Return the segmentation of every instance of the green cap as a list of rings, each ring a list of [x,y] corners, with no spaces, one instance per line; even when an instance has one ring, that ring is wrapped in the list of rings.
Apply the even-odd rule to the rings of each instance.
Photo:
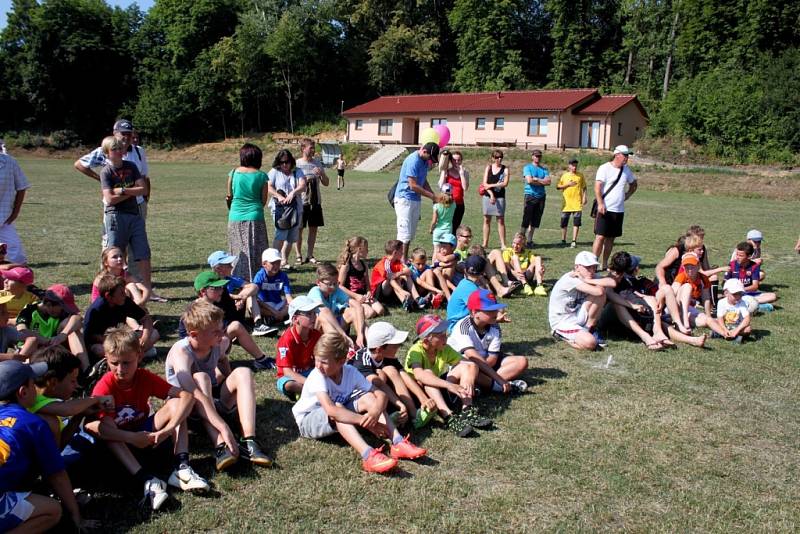
[[[194,281],[194,288],[198,292],[207,287],[224,287],[229,282],[225,279],[220,279],[218,275],[212,271],[204,271],[197,275]]]

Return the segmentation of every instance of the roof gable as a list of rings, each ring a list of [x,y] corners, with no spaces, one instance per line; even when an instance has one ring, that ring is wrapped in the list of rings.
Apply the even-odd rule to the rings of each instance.
[[[366,115],[382,115],[442,113],[477,112],[549,111],[562,111],[599,97],[596,89],[571,89],[565,90],[507,91],[472,93],[453,93],[410,95],[383,96],[344,111],[343,116]]]
[[[602,115],[611,114],[617,111],[629,103],[633,103],[637,106],[644,117],[649,118],[647,114],[636,95],[605,95],[593,101],[582,107],[576,108],[573,113],[580,115]]]

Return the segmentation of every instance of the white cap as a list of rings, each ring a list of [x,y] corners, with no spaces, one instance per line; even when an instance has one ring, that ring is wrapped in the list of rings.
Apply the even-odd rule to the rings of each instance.
[[[377,322],[368,327],[366,338],[367,344],[367,348],[375,348],[387,345],[402,344],[407,339],[409,332],[396,330],[394,326],[387,322]]]
[[[745,291],[742,282],[737,278],[728,279],[724,284],[723,290],[733,294],[736,293],[742,293]]]
[[[449,183],[445,183],[441,186],[440,190],[442,193],[446,193],[449,194],[452,192],[452,188],[450,184]]]
[[[586,251],[581,251],[576,255],[574,263],[575,265],[579,265],[587,267],[600,265],[596,256],[590,252]]]
[[[747,240],[759,241],[763,240],[763,235],[760,231],[756,229],[751,229],[753,230],[748,231],[746,237]]]
[[[301,295],[294,298],[290,304],[288,309],[289,319],[291,320],[295,313],[299,311],[302,312],[309,312],[317,309],[322,306],[322,302],[311,298],[305,295]]]
[[[267,248],[269,249],[264,250],[262,254],[262,262],[267,262],[271,263],[276,261],[280,261],[282,258],[280,253],[277,249],[271,248]]]
[[[635,154],[629,149],[627,145],[620,145],[616,146],[613,152],[615,154],[631,155]]]

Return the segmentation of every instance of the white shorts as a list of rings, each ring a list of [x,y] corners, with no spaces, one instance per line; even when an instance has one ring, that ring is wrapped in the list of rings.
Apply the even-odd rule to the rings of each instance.
[[[404,243],[410,243],[415,237],[420,216],[421,201],[412,201],[404,198],[396,197],[394,205],[396,214],[397,235],[396,239]]]
[[[27,260],[26,254],[15,225],[14,223],[10,224],[0,224],[0,242],[7,244],[7,249],[6,260],[7,260],[13,263],[26,264]]]
[[[588,317],[588,311],[589,301],[585,301],[575,312],[571,317],[566,318],[559,323],[553,331],[553,333],[568,341],[573,342],[580,332],[588,332],[589,330],[586,324]]]

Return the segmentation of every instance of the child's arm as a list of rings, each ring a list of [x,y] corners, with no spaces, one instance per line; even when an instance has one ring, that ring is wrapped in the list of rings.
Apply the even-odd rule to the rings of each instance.
[[[363,296],[351,290],[345,285],[346,279],[346,275],[349,267],[347,263],[339,266],[338,273],[338,280],[340,289],[347,295],[351,298],[359,301],[363,301]]]
[[[329,418],[339,423],[355,425],[360,426],[364,418],[362,415],[349,410],[343,406],[334,404],[330,398],[327,392],[317,392],[316,394],[321,406],[325,411]]]
[[[731,331],[731,337],[734,338],[741,334],[743,332],[750,327],[751,323],[751,315],[745,316],[737,327]]]
[[[110,398],[110,405],[104,405],[104,409],[113,409],[113,397],[106,396],[104,397],[90,397],[79,399],[72,399],[61,402],[52,402],[39,409],[37,413],[62,417],[72,417],[77,416],[93,408],[99,407],[104,402],[104,398]]]
[[[434,400],[427,396],[420,384],[404,370],[400,370],[399,374],[403,382],[412,394],[419,400],[420,406],[430,411],[435,410],[436,405]]]
[[[438,205],[434,204],[433,207],[432,219],[430,225],[429,229],[429,233],[432,234],[436,225],[438,221],[438,215],[436,207]]]
[[[408,413],[404,403],[399,398],[388,384],[376,374],[371,374],[367,378],[376,390],[381,390],[387,398],[387,404],[390,403],[397,407],[401,415],[401,420],[407,420],[409,414]]]
[[[140,448],[145,448],[155,444],[154,435],[145,431],[133,432],[119,429],[113,419],[109,416],[105,416],[101,419],[87,424],[85,428],[98,437],[103,440],[125,443]]]
[[[705,270],[700,270],[699,273],[708,277],[715,275],[719,273],[727,272],[729,269],[728,265],[723,267],[721,267]]]
[[[422,368],[420,364],[412,364],[413,378],[424,386],[432,387],[446,390],[461,397],[463,392],[461,387],[457,384],[440,378],[434,374],[431,370]]]

